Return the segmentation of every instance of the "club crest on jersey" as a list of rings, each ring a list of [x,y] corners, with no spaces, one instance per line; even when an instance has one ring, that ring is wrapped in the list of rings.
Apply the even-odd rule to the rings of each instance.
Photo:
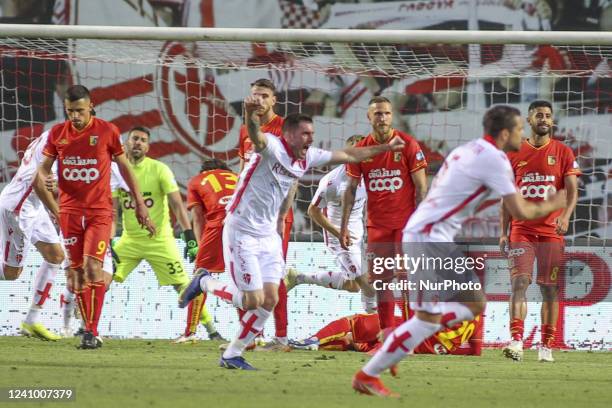
[[[394,162],[398,162],[401,161],[401,152],[394,152]]]
[[[68,144],[68,142],[66,138],[63,138],[59,140],[58,144],[60,145],[64,145]]]
[[[548,165],[555,165],[557,163],[556,158],[555,156],[550,155],[547,157]]]
[[[89,145],[92,146],[96,146],[98,142],[98,136],[92,135],[89,139]]]

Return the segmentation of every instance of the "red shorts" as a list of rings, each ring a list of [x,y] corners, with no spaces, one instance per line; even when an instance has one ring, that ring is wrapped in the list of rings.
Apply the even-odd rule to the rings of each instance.
[[[373,269],[373,257],[394,258],[398,254],[402,254],[402,229],[388,229],[376,227],[367,227],[368,236],[367,251],[369,278],[371,283],[375,280],[389,281],[393,279],[395,271],[386,269],[379,274],[372,273]]]
[[[564,253],[564,241],[563,237],[552,237],[529,234],[525,234],[520,232],[512,232],[510,236],[510,248],[509,265],[512,280],[516,276],[523,275],[527,275],[531,284],[533,271],[534,262],[537,258],[537,276],[536,283],[540,285],[558,285],[558,276],[563,267]]]
[[[223,226],[217,227],[205,228],[203,236],[199,244],[199,249],[196,257],[195,266],[196,270],[199,268],[204,268],[213,273],[220,273],[224,272],[225,268],[223,253],[223,247],[222,238]]]
[[[74,269],[82,267],[84,262],[84,256],[92,257],[103,263],[109,241],[111,237],[112,215],[108,214],[93,214],[83,215],[60,213],[59,225],[63,236],[64,245],[70,261],[70,267]]]
[[[291,219],[287,216],[285,220],[284,227],[282,245],[283,255],[283,259],[286,261],[287,254],[289,241],[291,237],[291,232],[293,221],[293,219]]]

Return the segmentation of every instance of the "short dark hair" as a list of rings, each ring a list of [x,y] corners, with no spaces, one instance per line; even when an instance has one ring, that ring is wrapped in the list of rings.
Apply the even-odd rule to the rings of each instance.
[[[216,158],[207,158],[202,161],[200,172],[203,172],[218,169],[230,171],[230,169],[224,161]]]
[[[485,114],[482,122],[485,133],[494,137],[497,137],[500,132],[504,129],[512,130],[516,125],[515,118],[516,116],[521,117],[521,113],[517,108],[507,105],[497,105],[490,108]]]
[[[284,133],[290,131],[294,129],[302,122],[313,123],[311,116],[301,113],[292,113],[285,117],[282,127],[282,132]]]
[[[85,86],[81,85],[73,85],[67,89],[65,94],[64,99],[73,102],[85,98],[90,99],[90,92]]]
[[[369,106],[372,104],[383,103],[387,103],[391,104],[390,100],[387,98],[383,96],[374,96],[369,100],[368,105]]]
[[[271,90],[275,95],[276,93],[276,88],[273,82],[270,80],[266,78],[262,78],[258,79],[252,83],[251,82],[251,87],[255,86],[267,88]]]
[[[534,109],[544,107],[548,108],[552,111],[550,112],[553,113],[553,109],[552,105],[549,101],[543,100],[535,100],[529,105],[528,112],[530,112]]]
[[[132,127],[128,132],[128,136],[129,135],[134,131],[139,131],[145,133],[150,140],[150,130],[147,128],[143,126],[134,126],[136,127]]]

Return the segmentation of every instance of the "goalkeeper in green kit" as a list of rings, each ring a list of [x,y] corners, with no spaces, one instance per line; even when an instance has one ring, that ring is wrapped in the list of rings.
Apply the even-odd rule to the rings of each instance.
[[[123,230],[120,238],[112,242],[113,257],[115,262],[115,273],[113,279],[120,283],[124,282],[132,271],[144,260],[148,262],[155,273],[160,286],[172,285],[178,294],[187,286],[190,280],[184,268],[183,260],[177,248],[170,219],[169,208],[171,208],[182,230],[181,236],[185,242],[185,256],[193,263],[198,251],[198,243],[193,231],[173,173],[167,165],[146,156],[150,146],[150,131],[143,127],[134,127],[128,133],[125,146],[128,159],[142,193],[149,215],[157,230],[155,236],[150,236],[146,229],[141,228],[137,221],[131,195],[122,189],[113,192],[114,202],[121,208]],[[219,336],[208,313],[204,307],[201,314],[201,322],[205,326],[210,338],[216,340]]]

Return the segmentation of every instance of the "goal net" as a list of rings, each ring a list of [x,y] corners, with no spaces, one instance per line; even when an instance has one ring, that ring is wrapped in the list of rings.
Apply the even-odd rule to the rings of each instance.
[[[123,134],[136,125],[152,129],[151,156],[170,165],[182,188],[198,172],[202,158],[215,157],[227,161],[234,169],[238,169],[238,134],[242,119],[242,100],[249,92],[251,83],[260,78],[272,79],[278,90],[276,111],[280,116],[299,111],[314,116],[315,143],[324,149],[339,148],[350,135],[370,133],[366,115],[367,102],[373,95],[386,95],[393,103],[395,128],[412,134],[420,142],[429,163],[428,173],[433,176],[447,153],[456,146],[481,135],[481,116],[490,105],[501,103],[516,105],[526,114],[528,104],[535,99],[548,99],[554,104],[556,123],[554,137],[572,147],[584,174],[580,179],[579,202],[568,233],[569,244],[580,243],[577,252],[594,254],[610,267],[605,241],[612,238],[612,152],[610,130],[612,122],[612,34],[603,33],[341,30],[273,30],[1,25],[0,30],[0,106],[2,114],[0,120],[0,184],[10,179],[28,142],[64,117],[61,94],[68,85],[79,83],[90,88],[98,116],[117,125]],[[300,183],[288,262],[310,270],[335,268],[333,258],[323,250],[321,231],[305,213],[324,169],[311,171]],[[499,230],[498,203],[491,201],[464,225],[459,237],[489,243],[485,250],[494,252]],[[576,299],[609,300],[610,279],[605,288],[576,287]],[[591,284],[610,271],[593,271],[586,262],[571,264],[579,273],[592,274]],[[305,305],[295,314],[306,313],[315,302],[303,291],[298,293]],[[357,298],[347,297],[346,310],[360,306]],[[597,335],[610,341],[610,326]],[[493,271],[507,268],[501,261],[490,265]],[[337,293],[322,296],[335,299]]]

